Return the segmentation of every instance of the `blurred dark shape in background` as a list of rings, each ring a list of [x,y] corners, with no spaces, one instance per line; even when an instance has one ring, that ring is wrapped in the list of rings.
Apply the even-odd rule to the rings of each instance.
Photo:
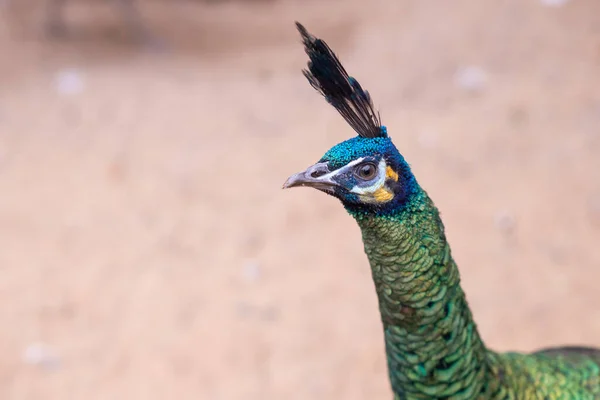
[[[93,9],[100,4],[108,5],[117,10],[128,32],[137,43],[151,50],[162,50],[165,45],[158,36],[153,35],[151,27],[144,17],[140,4],[146,2],[138,0],[1,0],[0,9],[9,15],[8,19],[16,20],[17,24],[37,13],[44,31],[49,38],[64,39],[72,33],[77,34],[70,26],[68,15],[71,7],[80,7],[80,14],[85,13],[81,8],[86,7]],[[190,4],[198,3],[213,4],[224,4],[230,2],[234,2],[238,0],[166,0],[161,3],[166,7],[172,8],[185,3]],[[273,0],[253,0],[253,2],[270,2]],[[93,16],[95,11],[88,10]],[[94,17],[88,23],[94,23]],[[154,4],[162,2],[160,0]]]
[[[114,4],[119,7],[126,23],[137,39],[143,44],[150,47],[154,47],[158,45],[155,38],[152,37],[144,23],[141,16],[137,0],[113,0]],[[68,4],[70,0],[47,0],[45,26],[46,32],[50,35],[58,37],[66,35],[68,31],[65,20],[65,8]]]

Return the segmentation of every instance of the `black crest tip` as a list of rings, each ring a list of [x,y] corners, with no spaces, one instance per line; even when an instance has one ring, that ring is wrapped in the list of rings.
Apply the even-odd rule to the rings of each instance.
[[[303,70],[303,73],[314,88],[323,95],[328,102],[340,113],[351,127],[361,136],[367,138],[383,137],[387,136],[386,130],[381,125],[379,114],[374,107],[368,91],[364,90],[355,78],[350,77],[337,57],[325,42],[310,34],[302,24],[296,21],[296,26],[301,36],[305,51],[309,57],[308,69]]]

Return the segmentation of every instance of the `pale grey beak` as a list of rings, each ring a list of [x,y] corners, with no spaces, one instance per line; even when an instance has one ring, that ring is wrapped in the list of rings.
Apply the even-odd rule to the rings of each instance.
[[[338,185],[332,178],[327,163],[317,163],[304,171],[290,176],[283,185],[283,189],[300,186],[306,186],[329,192],[332,192],[333,187]]]

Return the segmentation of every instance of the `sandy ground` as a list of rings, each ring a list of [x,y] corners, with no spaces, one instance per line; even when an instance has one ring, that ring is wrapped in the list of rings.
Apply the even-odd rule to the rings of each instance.
[[[495,349],[529,350],[555,344],[600,344],[600,4],[594,0],[575,0],[554,8],[533,0],[383,1],[183,2],[146,2],[141,7],[149,26],[169,45],[166,52],[148,52],[131,42],[118,14],[107,2],[78,2],[69,8],[71,36],[62,41],[47,40],[40,32],[40,2],[4,2],[0,22],[0,399],[390,399],[376,298],[357,226],[334,199],[307,189],[279,190],[286,177],[316,161],[328,147],[354,134],[308,85],[299,72],[306,60],[293,25],[296,18],[332,45],[349,69],[372,94],[395,141],[442,212],[468,297],[484,339]]]

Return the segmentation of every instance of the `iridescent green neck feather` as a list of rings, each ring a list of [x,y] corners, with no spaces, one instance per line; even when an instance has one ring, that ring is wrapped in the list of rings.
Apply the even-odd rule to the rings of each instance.
[[[471,399],[485,389],[486,363],[486,351],[473,321],[460,284],[459,274],[444,234],[444,229],[437,210],[424,191],[419,188],[407,203],[397,214],[378,216],[360,212],[351,212],[361,228],[365,250],[369,260],[377,292],[385,336],[390,378],[395,393],[399,396],[431,396],[435,397],[452,396],[457,399]]]
[[[579,400],[600,398],[600,353],[594,350],[584,349],[549,351],[528,355],[513,353],[499,354],[487,349],[479,335],[460,283],[460,277],[444,233],[444,228],[437,209],[424,191],[416,184],[415,193],[397,213],[383,216],[372,213],[350,211],[361,228],[365,251],[369,260],[378,297],[384,333],[390,381],[396,399],[449,399],[456,400],[487,399],[562,399]]]

